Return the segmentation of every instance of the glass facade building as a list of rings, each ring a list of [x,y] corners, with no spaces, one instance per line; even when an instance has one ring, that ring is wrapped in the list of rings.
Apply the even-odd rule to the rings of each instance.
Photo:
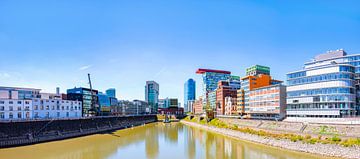
[[[184,108],[185,112],[189,112],[190,110],[188,106],[188,101],[194,101],[196,97],[196,83],[193,79],[189,79],[185,82],[184,87]]]
[[[148,81],[146,82],[145,91],[145,101],[148,102],[148,103],[151,108],[150,112],[153,113],[157,113],[158,108],[159,92],[159,84],[154,81]]]
[[[359,78],[359,65],[357,65],[357,60],[360,60],[360,55],[347,56],[345,51],[341,50],[335,50],[337,51],[332,51],[316,56],[314,60],[306,63],[303,70],[292,72],[287,74],[287,117],[320,117],[331,118],[348,117],[356,115],[357,110],[359,109],[357,100],[359,96],[359,88],[358,84]]]
[[[231,72],[227,71],[218,70],[204,69],[199,69],[195,72],[198,74],[202,74],[203,82],[203,104],[203,109],[205,109],[206,103],[209,102],[208,99],[208,93],[213,91],[217,88],[219,80],[220,81],[229,80],[231,77]]]
[[[108,89],[106,91],[106,95],[109,97],[116,98],[116,90],[113,88]]]
[[[82,103],[82,115],[85,116],[90,116],[100,112],[99,106],[98,103],[98,99],[97,97],[98,91],[93,89],[91,94],[91,90],[87,88],[85,88],[79,87],[81,88],[77,88],[69,89],[67,91],[67,99],[72,100],[81,101]],[[92,104],[94,104],[94,107],[92,107]]]

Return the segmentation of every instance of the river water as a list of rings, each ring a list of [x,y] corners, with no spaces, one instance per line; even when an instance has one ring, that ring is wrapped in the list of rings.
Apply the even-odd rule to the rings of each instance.
[[[317,159],[321,157],[302,153],[288,151],[234,139],[200,129],[177,123],[166,124],[162,123],[153,123],[144,126],[140,126],[132,128],[120,130],[114,132],[94,135],[70,139],[14,148],[0,149],[0,159],[43,159],[47,158],[56,159],[139,159],[145,158],[174,159],[183,159],[187,158],[194,159],[220,159],[225,158],[252,159]]]

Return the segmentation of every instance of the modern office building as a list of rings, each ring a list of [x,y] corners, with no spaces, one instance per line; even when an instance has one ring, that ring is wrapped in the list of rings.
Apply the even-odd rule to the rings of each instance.
[[[196,96],[196,82],[192,79],[191,78],[187,80],[184,85],[184,108],[185,112],[188,112],[192,109],[189,109],[188,105],[188,101],[191,100],[191,101],[195,100]]]
[[[145,101],[149,104],[151,108],[150,112],[153,113],[157,113],[159,96],[159,84],[154,81],[146,81],[145,92]]]
[[[231,77],[231,72],[227,71],[220,70],[204,69],[199,69],[195,72],[198,74],[202,74],[203,82],[203,110],[205,110],[206,105],[209,101],[208,100],[208,93],[215,90],[217,88],[219,80],[220,81],[225,80],[229,80]]]
[[[225,99],[226,97],[230,97],[234,99],[236,102],[237,94],[237,87],[232,87],[231,88],[230,83],[227,79],[227,81],[220,81],[218,82],[218,86],[216,90],[216,109],[217,115],[225,115],[225,103],[226,105]],[[235,102],[234,103],[235,105]]]
[[[270,75],[270,68],[266,66],[257,65],[253,65],[255,66],[252,66],[246,69],[246,76],[255,76],[260,74],[269,75]]]
[[[271,85],[258,88],[256,88],[250,91],[249,98],[249,104],[248,109],[245,110],[245,113],[250,115],[253,119],[259,118],[260,119],[273,119],[280,120],[284,118],[285,118],[286,114],[286,86],[285,86],[281,84],[277,84],[275,85]]]
[[[81,87],[77,88],[75,86],[75,88],[67,90],[67,99],[69,100],[73,100],[82,102],[82,115],[85,116],[92,116],[97,114],[100,112],[100,108],[98,103],[98,99],[97,96],[98,92],[97,90],[93,90],[91,91],[90,89]]]
[[[111,111],[113,115],[140,115],[149,114],[150,108],[150,107],[146,101],[137,100],[129,101],[124,100],[120,100],[118,101],[119,105],[115,107],[116,106],[111,106]]]
[[[110,105],[111,107],[110,97],[108,95],[101,92],[99,92],[97,96],[98,98],[99,106],[100,110],[100,114],[99,114],[100,116],[107,115],[110,113]]]
[[[209,92],[208,95],[208,101],[209,105],[212,110],[216,110],[216,90]]]
[[[249,95],[251,90],[265,86],[269,86],[271,82],[271,77],[270,75],[260,74],[256,74],[258,75],[251,76],[247,76],[242,78],[241,86],[242,92],[238,93],[240,99],[244,99],[241,101],[244,103],[239,103],[240,106],[244,106],[241,108],[238,109],[245,111],[239,113],[244,113],[248,111],[249,109]]]
[[[159,99],[159,100],[158,104],[159,108],[164,108],[175,107],[179,107],[178,99],[176,98],[167,98],[163,99]]]
[[[287,74],[287,117],[304,117],[327,118],[341,118],[355,116],[358,109],[359,111],[359,104],[356,99],[359,99],[360,63],[360,54],[354,55],[347,55],[344,50],[338,50],[334,51],[328,51],[327,53],[316,56],[311,62],[307,62],[302,70],[291,72]]]
[[[111,89],[107,89],[106,92],[105,92],[108,97],[116,98],[116,89],[114,88],[109,88]]]

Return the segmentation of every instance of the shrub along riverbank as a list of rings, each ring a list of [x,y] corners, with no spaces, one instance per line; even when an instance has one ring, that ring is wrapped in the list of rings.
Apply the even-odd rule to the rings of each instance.
[[[267,131],[262,130],[258,130],[247,127],[239,127],[236,125],[231,125],[224,122],[218,119],[214,119],[209,122],[208,123],[205,119],[201,120],[200,120],[196,117],[190,119],[190,115],[183,120],[187,121],[199,123],[199,124],[213,126],[219,128],[224,128],[238,131],[249,134],[256,135],[263,137],[273,138],[278,140],[283,139],[289,140],[293,142],[301,142],[311,144],[321,143],[322,144],[335,144],[340,145],[345,147],[349,147],[360,146],[360,138],[349,138],[343,139],[341,138],[337,135],[333,135],[332,137],[319,135],[320,136],[314,137],[310,135],[301,135],[289,133],[275,133]]]

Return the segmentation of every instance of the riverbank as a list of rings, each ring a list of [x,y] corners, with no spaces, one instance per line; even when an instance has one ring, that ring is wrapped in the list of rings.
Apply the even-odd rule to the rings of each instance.
[[[112,131],[144,124],[155,122],[157,121],[156,115],[148,115],[146,116],[128,116],[120,117],[116,116],[96,117],[90,118],[68,119],[46,120],[20,121],[0,122],[0,148],[14,147],[19,146],[28,145],[52,141],[60,140],[88,135],[105,132]]]
[[[210,131],[224,135],[242,140],[253,142],[276,147],[289,150],[303,152],[320,155],[331,157],[335,157],[355,159],[360,159],[360,146],[345,147],[340,145],[334,144],[309,143],[301,142],[294,142],[290,140],[284,139],[278,139],[267,137],[251,134],[225,128],[219,128],[214,126],[206,125],[194,122],[182,120],[181,123]]]

